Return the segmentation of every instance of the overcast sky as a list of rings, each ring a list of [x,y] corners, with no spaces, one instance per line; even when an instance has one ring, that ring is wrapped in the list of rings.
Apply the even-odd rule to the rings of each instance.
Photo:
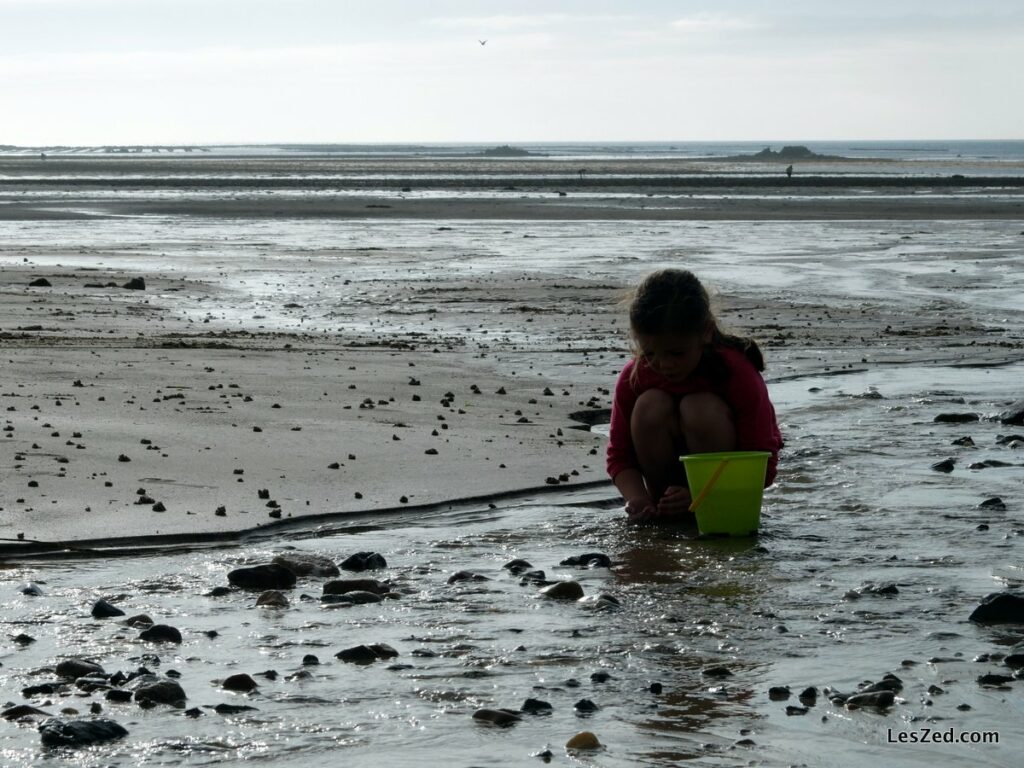
[[[842,3],[831,0],[541,0],[0,0],[0,144],[115,143],[712,140],[1024,138],[1024,3],[1020,0],[862,0]]]

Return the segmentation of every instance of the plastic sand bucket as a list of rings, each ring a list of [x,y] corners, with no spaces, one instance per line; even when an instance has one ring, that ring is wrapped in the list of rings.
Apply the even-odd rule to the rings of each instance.
[[[695,513],[699,532],[703,534],[723,534],[735,536],[750,536],[755,534],[759,526],[761,506],[769,452],[752,451],[693,454],[680,457],[685,469],[693,501],[690,508]]]

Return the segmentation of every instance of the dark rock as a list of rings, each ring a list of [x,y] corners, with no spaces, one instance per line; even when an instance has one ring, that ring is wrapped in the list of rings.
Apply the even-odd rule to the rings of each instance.
[[[970,436],[966,436],[953,440],[951,444],[954,445],[964,447],[974,447],[975,443]]]
[[[42,588],[37,584],[33,582],[28,582],[19,586],[20,593],[27,596],[40,596],[44,595]]]
[[[946,473],[952,472],[955,467],[955,461],[950,458],[945,459],[945,460],[932,464],[930,468],[935,471]]]
[[[154,623],[152,618],[145,614],[139,614],[128,618],[123,622],[129,626],[138,627],[151,627]]]
[[[317,577],[334,577],[340,574],[338,566],[329,558],[311,553],[289,552],[276,555],[271,562],[284,567],[300,577],[310,576]]]
[[[533,570],[522,573],[520,584],[525,586],[530,584],[539,585],[544,585],[548,583],[547,581],[546,574],[543,570]]]
[[[103,668],[97,663],[78,658],[64,659],[56,665],[56,674],[61,677],[72,679],[98,674],[105,674]]]
[[[447,579],[447,583],[449,585],[465,581],[481,581],[490,580],[486,576],[469,571],[462,570],[455,573]]]
[[[785,701],[790,697],[791,693],[789,686],[775,686],[768,689],[768,696],[771,701]]]
[[[52,287],[52,284],[45,278],[37,278],[29,283],[29,287]]]
[[[1020,425],[1024,425],[1024,399],[1015,402],[1006,410],[1000,413],[998,417],[1001,423],[1005,424]]]
[[[131,700],[133,695],[131,691],[120,689],[111,689],[106,692],[105,697],[108,701],[119,703],[124,703]]]
[[[91,610],[91,615],[95,618],[110,618],[125,615],[125,612],[103,599],[96,601]]]
[[[504,569],[509,570],[511,574],[518,575],[533,568],[532,564],[524,559],[514,559],[503,566]]]
[[[943,413],[938,415],[934,418],[934,422],[939,423],[967,423],[979,421],[980,417],[978,413]]]
[[[591,674],[590,677],[591,681],[595,683],[604,683],[613,678],[610,673],[603,671],[599,671]]]
[[[999,511],[1006,511],[1006,506],[1002,499],[998,497],[991,497],[986,499],[979,504],[979,508],[988,509]]]
[[[15,644],[23,646],[26,646],[37,641],[32,637],[24,633],[20,633],[12,638],[12,639]]]
[[[229,583],[238,588],[263,590],[274,589],[278,590],[294,588],[296,581],[296,575],[286,567],[274,563],[249,567],[245,567],[232,570],[228,574]]]
[[[599,707],[595,703],[588,699],[581,699],[574,705],[574,709],[579,713],[591,713],[599,710]]]
[[[302,662],[303,666],[312,666],[321,664],[318,657],[312,654],[308,654],[303,657]]]
[[[227,690],[243,692],[250,692],[258,687],[256,681],[247,674],[242,673],[231,675],[222,682],[222,687]]]
[[[51,714],[30,705],[22,704],[7,708],[0,713],[0,717],[7,720],[17,720],[27,716],[40,715],[50,717]]]
[[[343,604],[356,605],[378,603],[383,600],[382,595],[373,592],[357,590],[355,590],[342,594],[326,594],[321,597],[321,602],[331,604]]]
[[[206,596],[215,597],[220,597],[225,596],[231,593],[233,591],[228,587],[220,586],[216,586],[209,591]]]
[[[970,621],[983,624],[1024,624],[1024,596],[1007,592],[993,593],[985,597],[980,604],[969,616]]]
[[[1024,653],[1013,653],[1006,656],[1003,660],[1004,664],[1012,669],[1019,669],[1024,668]]]
[[[844,703],[847,708],[886,708],[892,706],[895,700],[895,696],[893,692],[889,690],[866,692],[853,694],[847,697]]]
[[[130,683],[130,687],[134,692],[134,700],[141,705],[146,703],[155,704],[164,704],[183,709],[187,696],[179,683],[173,680],[165,678],[159,678],[154,675],[144,675],[137,678]]]
[[[812,705],[817,700],[818,692],[817,688],[813,687],[809,687],[800,692],[798,697],[800,701],[806,704],[810,703]]]
[[[257,711],[256,707],[244,705],[222,704],[215,705],[214,710],[217,714],[224,715],[232,715],[247,711]]]
[[[183,714],[187,717],[195,719],[200,717],[204,715],[201,709],[194,707],[186,710]]]
[[[27,687],[22,689],[21,693],[24,698],[30,698],[36,695],[51,695],[58,691],[65,683],[43,683],[36,685]]]
[[[807,707],[791,705],[788,705],[785,710],[787,716],[797,716],[806,715],[809,710]]]
[[[128,730],[110,719],[92,719],[62,720],[52,717],[42,723],[39,728],[42,744],[48,747],[80,747],[121,738],[128,735]]]
[[[325,583],[323,589],[324,594],[342,595],[350,592],[359,591],[371,592],[377,594],[384,594],[390,591],[391,587],[388,583],[371,579],[349,579],[347,580],[336,580]]]
[[[267,590],[260,594],[256,602],[257,606],[280,608],[288,607],[290,603],[287,597],[281,592],[277,590]]]
[[[1014,678],[1010,676],[992,673],[982,675],[977,678],[977,683],[984,687],[1001,687],[1013,682]]]
[[[1014,443],[1024,443],[1024,435],[1014,434],[1011,435],[999,436],[995,442],[999,445],[1010,445]]]
[[[559,581],[541,589],[538,593],[546,597],[551,599],[568,600],[577,600],[583,597],[584,593],[583,589],[579,583],[571,580],[566,581]]]
[[[386,561],[382,555],[372,552],[359,552],[352,555],[340,564],[341,569],[352,571],[360,571],[376,569],[382,569],[387,567]]]
[[[654,682],[650,684],[648,689],[650,693],[657,695],[663,693],[663,685],[659,682]]]
[[[552,705],[548,702],[532,698],[527,698],[521,707],[521,711],[528,714],[548,714],[552,713],[553,709]]]
[[[166,642],[179,644],[183,641],[180,631],[173,626],[161,624],[155,624],[140,633],[139,638],[144,641],[156,643],[164,643]]]
[[[611,567],[611,558],[603,553],[594,552],[570,557],[562,560],[559,565],[594,567]]]
[[[727,668],[723,666],[715,666],[702,670],[702,676],[718,679],[721,679],[727,677],[731,677],[733,673]]]
[[[517,711],[506,709],[493,709],[483,708],[474,712],[472,716],[474,720],[493,724],[498,726],[505,727],[513,725],[521,721],[521,715]]]
[[[368,664],[380,660],[397,657],[399,653],[393,648],[385,644],[372,644],[355,646],[341,651],[335,654],[336,658],[349,663]]]
[[[132,290],[145,290],[146,287],[144,279],[145,278],[139,277],[132,278],[121,287]]]

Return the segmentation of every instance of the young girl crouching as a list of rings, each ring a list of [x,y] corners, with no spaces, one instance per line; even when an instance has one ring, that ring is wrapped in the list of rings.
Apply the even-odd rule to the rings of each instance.
[[[614,393],[607,457],[607,470],[624,500],[630,522],[687,518],[691,499],[680,455],[730,451],[770,451],[765,486],[774,482],[779,451],[783,443],[772,404],[761,374],[765,362],[756,341],[723,333],[712,312],[707,291],[690,271],[664,268],[647,276],[637,288],[628,309],[635,354],[619,374]]]

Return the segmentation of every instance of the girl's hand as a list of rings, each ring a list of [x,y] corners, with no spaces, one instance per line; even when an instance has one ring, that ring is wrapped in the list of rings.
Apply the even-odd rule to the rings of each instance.
[[[657,507],[657,512],[658,516],[671,516],[680,515],[686,513],[692,500],[691,494],[688,488],[680,486],[669,486],[659,501]]]
[[[658,512],[657,507],[648,496],[638,496],[626,500],[625,509],[629,523],[636,523],[648,521],[657,516]]]

